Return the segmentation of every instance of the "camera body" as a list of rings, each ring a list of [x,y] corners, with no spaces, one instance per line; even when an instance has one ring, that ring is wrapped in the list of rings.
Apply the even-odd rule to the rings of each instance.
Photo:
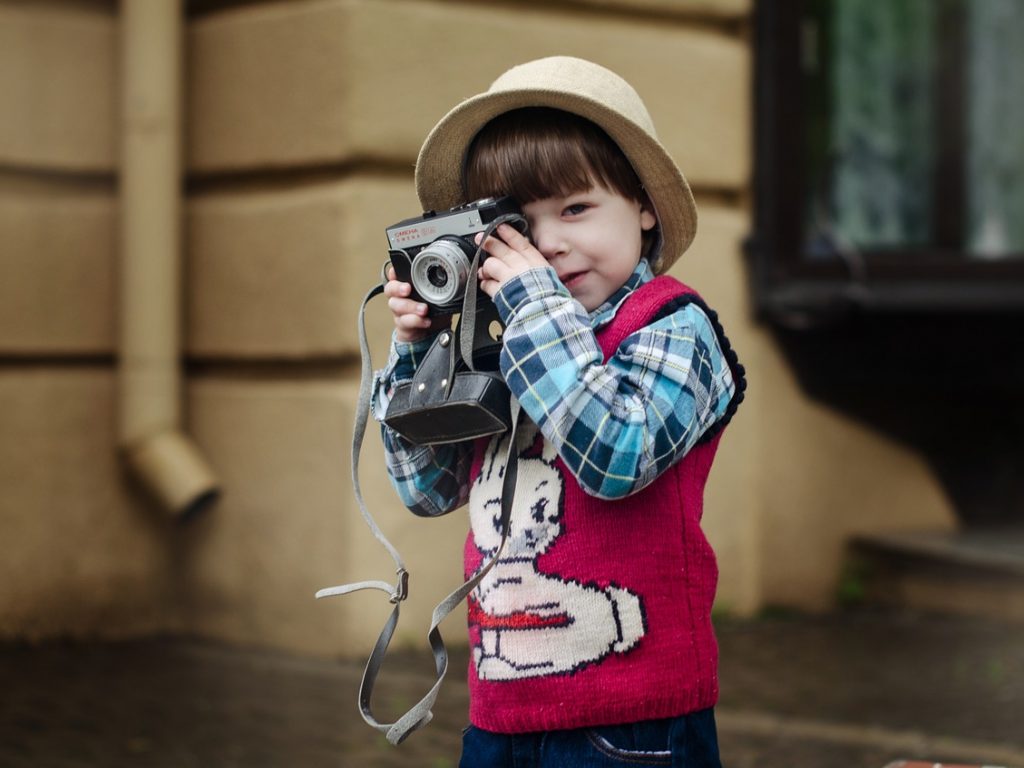
[[[467,283],[477,277],[468,273],[478,246],[472,241],[476,234],[484,231],[497,217],[508,214],[521,214],[519,207],[510,197],[482,199],[441,212],[427,211],[422,216],[404,220],[386,228],[389,245],[389,256],[398,280],[412,285],[412,299],[427,304],[432,315],[452,314],[460,311]],[[526,220],[521,218],[508,222],[526,236],[527,232]],[[488,303],[488,296],[480,293],[480,304]]]
[[[412,380],[396,387],[383,422],[414,444],[431,445],[473,439],[506,431],[511,425],[510,394],[499,370],[502,328],[497,309],[486,293],[478,292],[475,307],[466,306],[465,312],[473,311],[471,350],[472,361],[464,359],[461,336],[470,319],[461,316],[457,330],[441,330],[422,359]],[[440,316],[462,313],[466,289],[478,277],[470,272],[478,247],[472,238],[501,219],[528,237],[528,225],[517,204],[509,197],[485,198],[442,212],[427,211],[420,217],[406,219],[386,228],[390,259],[398,280],[412,285],[411,299],[427,304],[431,315]]]

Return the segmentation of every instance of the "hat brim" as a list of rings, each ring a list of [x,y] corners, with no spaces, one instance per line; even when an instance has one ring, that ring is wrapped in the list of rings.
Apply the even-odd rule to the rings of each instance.
[[[697,217],[696,206],[689,186],[675,162],[661,144],[643,128],[616,111],[599,102],[581,95],[554,90],[525,88],[513,91],[487,92],[468,99],[450,111],[430,132],[420,151],[415,172],[417,193],[424,210],[445,210],[464,203],[463,169],[469,147],[477,133],[492,119],[511,110],[528,107],[546,107],[559,109],[584,117],[601,127],[622,150],[636,172],[655,210],[659,225],[662,245],[658,260],[653,266],[658,273],[664,273],[691,244],[696,232]]]

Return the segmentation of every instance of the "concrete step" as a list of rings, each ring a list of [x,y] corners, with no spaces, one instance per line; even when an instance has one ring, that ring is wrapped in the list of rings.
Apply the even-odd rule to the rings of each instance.
[[[866,603],[953,615],[985,617],[1024,623],[1024,524],[964,529],[953,532],[918,531],[860,536],[851,541],[850,555],[844,586],[845,593]]]

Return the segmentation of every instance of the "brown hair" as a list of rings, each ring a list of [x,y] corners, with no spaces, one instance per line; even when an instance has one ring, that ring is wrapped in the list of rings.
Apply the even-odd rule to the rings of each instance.
[[[463,172],[463,185],[469,201],[491,196],[508,195],[521,204],[549,197],[562,197],[585,191],[597,184],[626,198],[649,205],[639,178],[620,148],[600,127],[586,119],[565,111],[551,108],[529,107],[507,112],[489,121],[475,137],[469,148]]]

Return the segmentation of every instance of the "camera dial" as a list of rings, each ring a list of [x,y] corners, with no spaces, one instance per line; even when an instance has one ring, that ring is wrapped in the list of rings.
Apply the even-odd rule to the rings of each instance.
[[[453,212],[468,210],[474,210],[495,204],[496,199],[492,197],[486,197],[475,201],[469,202],[454,207],[450,210]]]
[[[468,280],[471,262],[463,246],[451,239],[442,238],[435,241],[418,253],[412,261],[411,279],[414,289],[427,303],[435,305],[444,305],[460,299],[463,295]]]

